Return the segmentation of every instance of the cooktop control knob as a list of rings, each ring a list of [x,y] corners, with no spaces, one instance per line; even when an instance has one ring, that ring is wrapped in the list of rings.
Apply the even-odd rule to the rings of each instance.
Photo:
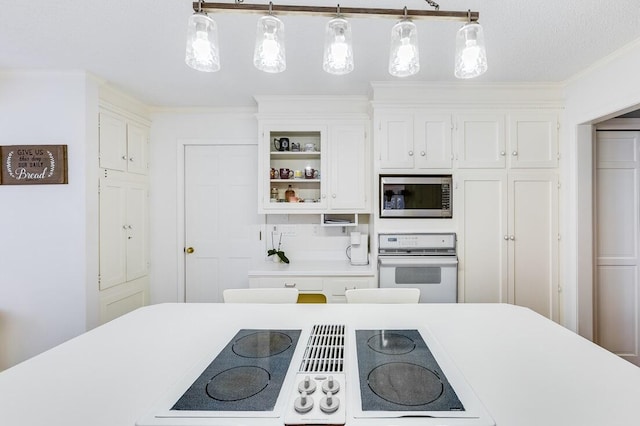
[[[338,381],[334,380],[334,376],[329,376],[328,380],[324,381],[322,385],[322,389],[324,393],[329,393],[330,391],[333,395],[334,394],[338,392],[340,388],[340,385]]]
[[[284,419],[284,426],[344,426],[346,422],[346,408],[348,396],[346,392],[347,388],[344,373],[334,372],[330,375],[320,372],[299,372],[291,382],[291,395]]]
[[[303,391],[301,394],[301,396],[296,399],[294,405],[295,411],[299,413],[306,413],[310,411],[313,407],[314,403],[312,398],[307,395],[307,392]]]
[[[311,394],[315,392],[316,388],[316,384],[314,380],[311,380],[310,376],[305,376],[304,380],[303,381],[299,383],[298,388],[299,392],[306,392],[307,394]]]
[[[340,403],[339,399],[333,396],[332,392],[327,392],[327,395],[320,400],[320,408],[323,412],[328,413],[332,413],[338,410]]]

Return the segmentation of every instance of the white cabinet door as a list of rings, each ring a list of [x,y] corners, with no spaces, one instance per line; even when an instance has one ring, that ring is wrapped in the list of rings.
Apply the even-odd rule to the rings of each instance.
[[[100,167],[108,169],[140,174],[147,174],[148,170],[148,148],[149,132],[147,127],[135,124],[118,115],[105,112],[100,112],[99,117],[99,147]]]
[[[366,133],[366,123],[354,123],[352,124],[339,124],[331,125],[329,131],[329,160],[328,164],[329,170],[329,210],[368,211],[367,206],[370,198],[368,165],[370,161]]]
[[[459,230],[459,297],[461,302],[475,303],[479,302],[494,303],[507,302],[507,290],[508,278],[507,273],[508,223],[507,180],[506,173],[501,171],[478,171],[474,172],[463,172],[458,175],[457,189],[458,193],[455,199],[459,200],[461,220]]]
[[[101,179],[99,197],[99,220],[100,224],[99,235],[99,283],[100,291],[125,282],[127,270],[126,261],[126,204],[127,194],[126,189],[121,182]]]
[[[130,182],[108,178],[100,180],[100,192],[99,196],[100,222],[100,256],[99,260],[100,288],[102,290],[145,276],[148,272],[147,226],[147,184]]]
[[[128,171],[132,173],[143,174],[147,174],[148,168],[148,161],[147,159],[149,135],[148,128],[131,123],[127,123],[127,151]]]
[[[126,245],[126,273],[127,282],[139,278],[148,274],[148,264],[147,243],[148,239],[147,230],[147,219],[148,192],[146,184],[131,183],[127,185],[126,194],[126,224],[127,228]]]
[[[461,114],[456,116],[456,144],[458,164],[458,168],[504,168],[506,155],[505,132],[505,119],[503,114]]]
[[[510,172],[509,177],[509,266],[509,303],[527,307],[555,321],[559,321],[558,284],[558,181],[556,172]]]
[[[529,308],[555,321],[559,321],[558,286],[558,199],[557,176],[555,172],[547,171],[541,172],[469,171],[459,173],[458,188],[462,221],[459,230],[459,283],[462,302],[472,302],[511,303]]]
[[[447,114],[424,114],[420,113],[415,115],[414,124],[414,155],[416,168],[424,169],[437,168],[442,168],[449,169],[452,165],[452,125],[451,116]]]
[[[121,117],[104,112],[99,113],[99,147],[100,167],[116,170],[126,171],[128,162],[127,151],[127,125],[125,120]]]
[[[381,116],[378,125],[378,129],[379,165],[381,169],[410,169],[414,167],[414,134],[413,113],[389,113]]]
[[[558,163],[558,116],[554,113],[511,113],[509,117],[509,144],[508,155],[510,159],[510,168],[556,168]]]

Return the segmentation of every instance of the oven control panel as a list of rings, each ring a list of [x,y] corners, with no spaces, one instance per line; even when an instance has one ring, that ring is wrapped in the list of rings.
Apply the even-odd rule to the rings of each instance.
[[[328,425],[344,425],[346,421],[345,400],[345,373],[325,373],[310,372],[306,373],[297,373],[295,385],[286,409],[285,425],[317,424]]]

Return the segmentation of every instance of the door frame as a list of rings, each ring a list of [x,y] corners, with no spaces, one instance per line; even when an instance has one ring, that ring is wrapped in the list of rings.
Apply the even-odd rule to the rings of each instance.
[[[177,265],[177,288],[176,301],[186,303],[186,261],[185,257],[186,237],[185,208],[185,151],[187,146],[238,146],[247,145],[258,146],[257,138],[195,138],[191,139],[185,138],[177,139],[176,156],[177,165],[176,169],[177,177],[176,193],[177,243],[176,247]]]

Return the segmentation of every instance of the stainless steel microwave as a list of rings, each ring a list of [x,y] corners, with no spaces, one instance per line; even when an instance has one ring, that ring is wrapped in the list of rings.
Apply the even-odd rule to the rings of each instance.
[[[452,180],[452,175],[380,175],[380,217],[385,218],[452,218],[451,192]]]

